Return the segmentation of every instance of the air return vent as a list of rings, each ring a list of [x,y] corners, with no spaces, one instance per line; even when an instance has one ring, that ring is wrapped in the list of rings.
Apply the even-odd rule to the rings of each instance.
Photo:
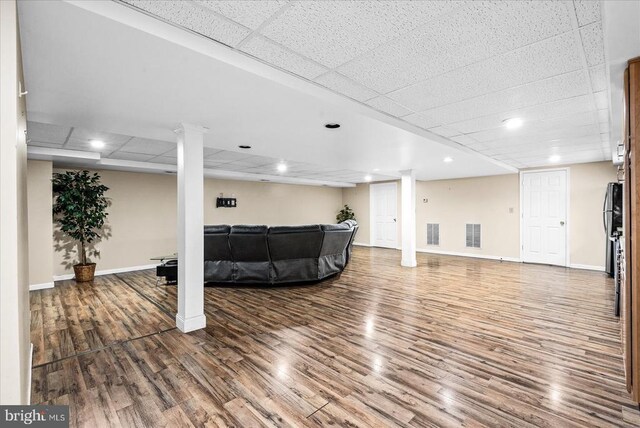
[[[438,246],[439,244],[439,224],[428,223],[427,226],[427,245],[431,245]]]
[[[481,248],[481,224],[466,224],[466,247],[473,248]]]

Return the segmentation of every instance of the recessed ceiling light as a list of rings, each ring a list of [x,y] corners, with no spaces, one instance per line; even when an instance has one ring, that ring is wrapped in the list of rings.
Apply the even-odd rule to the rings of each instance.
[[[104,147],[105,145],[105,143],[103,141],[99,140],[90,140],[90,143],[93,148],[100,149]]]
[[[325,124],[325,127],[329,129],[335,129],[340,128],[341,125],[337,123],[329,123]]]
[[[445,163],[449,163],[453,161],[453,158],[448,156],[443,159],[443,160]]]
[[[553,163],[556,163],[560,161],[561,159],[560,155],[552,155],[549,157],[549,161]]]
[[[366,175],[364,178],[365,181],[370,182],[372,180],[372,176],[370,175]]]
[[[277,165],[277,171],[282,173],[287,171],[287,165],[283,162],[282,162]]]
[[[239,145],[238,147],[241,149],[250,149],[253,147],[249,145]]]
[[[521,118],[515,117],[514,118],[510,118],[503,120],[503,122],[504,126],[508,129],[514,129],[518,128],[523,125],[523,121]]]

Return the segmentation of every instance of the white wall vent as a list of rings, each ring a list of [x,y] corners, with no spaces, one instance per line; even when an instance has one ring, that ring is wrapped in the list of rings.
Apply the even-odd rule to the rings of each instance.
[[[481,224],[466,224],[466,247],[473,248],[481,248]]]
[[[427,225],[427,245],[430,245],[439,246],[439,224],[429,223]]]

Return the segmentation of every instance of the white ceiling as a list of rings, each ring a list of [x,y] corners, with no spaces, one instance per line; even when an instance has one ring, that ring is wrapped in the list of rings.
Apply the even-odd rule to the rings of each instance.
[[[79,149],[86,154],[86,142],[91,133],[119,134],[122,138],[136,137],[136,147],[116,150],[128,142],[119,140],[109,144],[110,153],[100,153],[100,165],[160,169],[164,155],[168,142],[175,141],[174,129],[182,122],[197,124],[211,129],[205,136],[205,148],[241,153],[238,145],[251,145],[250,155],[281,160],[291,164],[313,165],[316,171],[330,171],[349,179],[348,183],[362,182],[364,174],[382,178],[399,176],[399,170],[415,169],[417,179],[426,180],[510,173],[517,170],[455,142],[423,130],[286,72],[281,71],[220,44],[111,1],[29,1],[18,3],[29,121],[82,130],[82,137],[71,137],[63,149]],[[52,159],[64,159],[64,154],[50,155],[62,132],[52,128],[51,139],[46,134],[35,139],[32,128],[28,130],[32,145],[39,144]],[[343,124],[339,130],[325,130],[324,123],[337,122]],[[156,140],[157,150],[151,144],[139,139]],[[69,155],[75,163],[79,155],[75,151]],[[444,157],[453,157],[453,163],[443,163]],[[89,156],[88,162],[95,163],[95,157]],[[326,178],[317,174],[318,183]]]
[[[116,136],[99,155],[114,165],[171,164],[175,161],[173,129],[182,121],[211,128],[205,139],[210,167],[246,175],[268,174],[281,159],[290,165],[291,177],[335,183],[357,183],[368,173],[377,181],[397,176],[400,170],[413,169],[422,180],[501,174],[527,167],[548,165],[550,155],[559,155],[562,163],[586,162],[610,159],[610,109],[600,1],[477,2],[399,1],[124,1],[39,1],[19,2],[31,145],[51,149],[91,151],[86,142],[100,134]],[[506,130],[502,120],[520,116],[525,124],[517,130]],[[344,125],[331,132],[322,126],[329,121]],[[241,144],[253,146],[249,154],[238,149]],[[444,164],[443,157],[453,157],[455,162]]]
[[[610,160],[609,133],[609,105],[600,1],[592,1],[355,1],[156,1],[122,0],[127,4],[166,21],[205,36],[398,118],[518,168],[545,165],[551,154],[560,155],[563,163]],[[524,127],[516,133],[503,130],[502,120],[515,116],[524,118]],[[526,145],[527,150],[516,150],[513,144]],[[519,138],[527,134],[527,144]]]

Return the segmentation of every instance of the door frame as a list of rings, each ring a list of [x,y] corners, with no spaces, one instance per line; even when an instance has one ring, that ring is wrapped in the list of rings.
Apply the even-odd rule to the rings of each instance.
[[[374,189],[382,187],[389,187],[393,186],[395,191],[396,196],[395,200],[396,212],[396,219],[398,218],[398,184],[396,180],[391,182],[373,183],[369,185],[369,196],[370,202],[369,206],[370,218],[370,236],[369,238],[370,246],[375,247],[375,216]],[[399,240],[398,239],[398,221],[396,220],[395,224],[395,236],[396,238],[395,247],[379,247],[382,248],[392,248],[397,249]]]
[[[523,209],[524,207],[523,201],[524,195],[524,175],[534,173],[561,171],[565,171],[566,177],[566,182],[565,205],[566,209],[565,232],[565,267],[570,267],[570,235],[569,230],[571,226],[570,211],[570,167],[561,167],[557,168],[551,168],[523,170],[519,171],[519,181],[520,205],[519,209],[520,217],[519,221],[520,229],[520,261],[525,263],[524,256],[524,226],[523,228],[524,213]]]

